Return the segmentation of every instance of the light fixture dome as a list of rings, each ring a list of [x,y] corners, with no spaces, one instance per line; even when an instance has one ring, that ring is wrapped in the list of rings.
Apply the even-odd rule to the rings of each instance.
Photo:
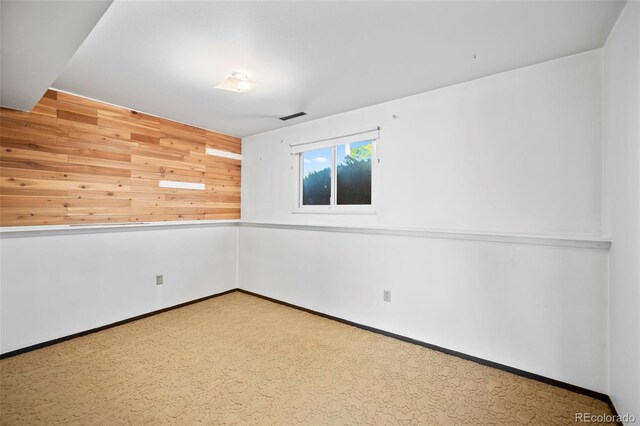
[[[236,92],[247,92],[251,90],[255,87],[255,84],[249,81],[246,74],[239,72],[233,72],[230,77],[229,77],[217,85],[216,84],[215,88],[225,90]]]

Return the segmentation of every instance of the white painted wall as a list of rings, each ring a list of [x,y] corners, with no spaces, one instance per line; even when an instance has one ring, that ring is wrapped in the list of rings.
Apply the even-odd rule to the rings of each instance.
[[[237,226],[232,226],[118,231],[8,238],[3,235],[0,242],[0,352],[6,352],[100,326],[231,289],[236,287]],[[164,284],[156,287],[155,274],[164,274]]]
[[[601,236],[602,226],[602,52],[597,50],[254,136],[243,139],[242,220],[306,224],[359,224],[527,234]],[[312,309],[606,393],[607,254],[606,250],[532,245],[246,227],[239,228],[239,287]],[[288,144],[348,133],[378,125],[382,128],[378,151],[381,162],[374,192],[379,199],[376,216],[291,214],[295,201],[295,180]],[[382,303],[382,288],[392,289],[392,304]]]
[[[610,256],[610,394],[619,414],[630,413],[640,420],[640,2],[629,2],[623,11],[604,48],[604,90],[605,142],[605,188],[607,212],[606,224],[612,240]]]
[[[249,137],[243,139],[242,220],[284,221],[302,223],[366,223],[429,228],[518,233],[601,235],[602,71],[601,51],[597,50],[329,117]],[[329,137],[369,128],[378,125],[382,127],[378,148],[380,164],[375,194],[378,198],[377,215],[368,217],[340,216],[292,215],[295,197],[293,161],[288,144]]]
[[[260,228],[242,225],[239,230],[239,287],[304,307],[542,375],[606,393],[606,286],[607,250],[381,235],[374,235]],[[383,303],[383,289],[392,290],[392,303]]]

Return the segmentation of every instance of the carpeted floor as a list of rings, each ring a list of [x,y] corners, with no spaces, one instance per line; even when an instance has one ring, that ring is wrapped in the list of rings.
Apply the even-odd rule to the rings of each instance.
[[[604,402],[421,347],[369,332],[238,292],[229,294],[28,353],[0,361],[0,421],[1,425],[60,424],[104,425],[169,423],[176,424],[429,424],[574,424],[575,412],[611,413]]]

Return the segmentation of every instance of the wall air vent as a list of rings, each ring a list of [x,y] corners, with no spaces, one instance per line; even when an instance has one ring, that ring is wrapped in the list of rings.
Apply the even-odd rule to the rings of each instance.
[[[278,118],[281,119],[279,120],[286,121],[295,118],[307,115],[307,113],[302,111],[291,115],[290,115]]]

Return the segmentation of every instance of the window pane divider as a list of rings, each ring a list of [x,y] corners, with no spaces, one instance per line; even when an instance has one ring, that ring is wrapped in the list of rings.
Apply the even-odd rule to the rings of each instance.
[[[332,147],[332,158],[333,156],[332,163],[333,163],[331,168],[332,172],[331,176],[332,178],[331,184],[331,188],[330,207],[337,205],[337,173],[338,169],[337,158],[337,146]]]

